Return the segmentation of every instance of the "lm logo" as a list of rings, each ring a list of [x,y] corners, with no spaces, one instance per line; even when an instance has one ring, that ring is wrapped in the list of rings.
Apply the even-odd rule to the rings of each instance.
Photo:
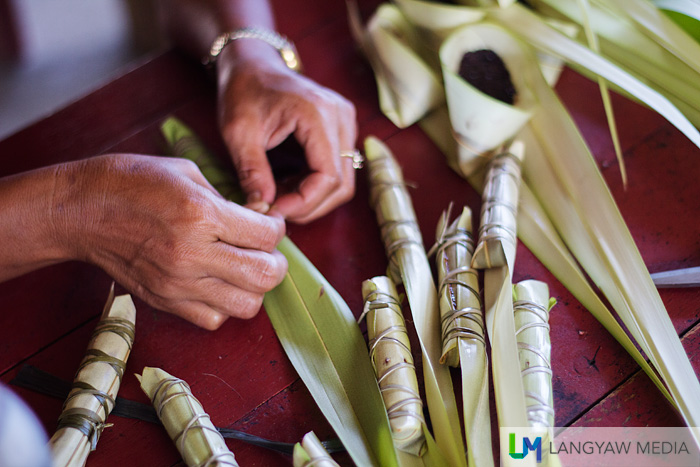
[[[522,453],[516,452],[515,442],[515,433],[509,433],[509,454],[512,459],[522,459],[528,455],[530,451],[536,451],[536,458],[539,464],[542,460],[542,437],[536,437],[533,444],[528,437],[523,437],[523,442]]]

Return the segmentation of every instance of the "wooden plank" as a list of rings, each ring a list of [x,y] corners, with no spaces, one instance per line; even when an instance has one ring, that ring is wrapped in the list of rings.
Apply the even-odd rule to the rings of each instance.
[[[572,426],[583,427],[670,427],[684,426],[683,420],[670,403],[660,395],[649,378],[640,371],[633,376],[584,413],[575,422]],[[696,376],[700,376],[700,325],[696,325],[684,335],[682,341],[695,371]]]

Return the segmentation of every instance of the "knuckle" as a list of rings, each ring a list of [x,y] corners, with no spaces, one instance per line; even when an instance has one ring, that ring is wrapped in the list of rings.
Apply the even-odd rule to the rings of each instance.
[[[240,304],[239,308],[238,317],[242,319],[251,319],[255,317],[261,309],[263,302],[263,294],[254,294],[250,293],[240,298]]]
[[[350,117],[354,120],[356,117],[356,109],[354,105],[351,101],[344,97],[339,95],[339,107],[342,112]]]
[[[203,318],[201,327],[207,330],[211,331],[215,331],[219,329],[228,318],[228,317],[220,313],[213,312],[208,314]]]
[[[266,219],[269,224],[257,232],[259,244],[259,249],[268,252],[268,253],[273,251],[282,239],[285,233],[285,229],[284,222],[280,219],[268,217]]]
[[[270,257],[259,261],[255,267],[253,273],[253,279],[256,285],[265,291],[269,291],[278,285],[281,280],[282,272],[281,274],[281,269],[274,257]]]
[[[199,168],[195,162],[189,159],[180,157],[173,159],[176,165],[185,173],[190,174],[199,172]]]

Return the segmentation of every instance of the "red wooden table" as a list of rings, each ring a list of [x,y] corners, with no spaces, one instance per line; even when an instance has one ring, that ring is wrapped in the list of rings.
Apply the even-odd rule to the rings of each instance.
[[[166,313],[156,311],[137,299],[137,335],[119,396],[148,403],[134,376],[146,366],[159,366],[189,382],[217,426],[235,428],[278,441],[295,442],[312,429],[324,440],[334,435],[286,357],[264,312],[250,321],[230,320],[216,332],[207,332]],[[567,69],[556,88],[589,142],[650,271],[700,265],[700,150],[657,115],[619,96],[613,98],[629,174],[629,187],[623,191],[596,85]],[[175,115],[191,126],[216,153],[226,155],[215,124],[213,83],[197,64],[175,52],[167,52],[135,65],[131,71],[53,115],[0,142],[0,175],[4,176],[48,164],[117,151],[151,154],[165,153],[158,126],[167,115]],[[297,15],[301,2],[274,1],[280,30],[296,41],[308,76],[348,97],[357,106],[361,138],[373,134],[386,142],[403,165],[406,179],[416,184],[412,194],[426,244],[432,244],[438,215],[451,202],[469,205],[476,214],[480,209],[480,196],[448,168],[441,153],[417,127],[399,130],[380,114],[372,72],[354,46],[348,30],[343,2],[308,1],[303,15]],[[519,248],[514,280],[533,278],[546,281],[558,303],[551,315],[556,426],[680,426],[683,422],[627,354],[522,244]],[[102,308],[111,280],[105,273],[87,264],[70,263],[53,266],[0,285],[0,376],[7,384],[25,362],[71,381]],[[355,200],[308,226],[288,225],[289,235],[343,297],[357,316],[361,310],[360,281],[385,272],[386,260],[373,212],[369,207],[367,182],[360,172]],[[112,416],[88,465],[136,465],[165,466],[179,464],[179,455],[163,429],[155,424]],[[700,289],[664,289],[660,293],[695,367],[700,372]],[[289,465],[289,457],[236,441],[228,441],[241,465]],[[15,389],[36,412],[50,434],[54,430],[62,401],[22,389]],[[372,12],[378,1],[360,2],[365,16]]]

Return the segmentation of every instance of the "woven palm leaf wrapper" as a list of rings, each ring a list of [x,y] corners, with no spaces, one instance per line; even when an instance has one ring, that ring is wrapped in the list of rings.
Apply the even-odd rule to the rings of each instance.
[[[137,375],[142,389],[151,400],[159,418],[188,466],[238,466],[233,454],[226,445],[224,439],[211,422],[209,415],[205,412],[200,402],[195,398],[186,382],[169,374],[160,368],[145,367],[141,375]]]
[[[439,363],[442,346],[440,332],[438,298],[431,271],[423,245],[414,210],[404,182],[400,167],[387,147],[375,137],[365,139],[365,147],[368,164],[372,206],[375,210],[389,262],[389,276],[396,282],[402,282],[407,296],[411,313],[421,347],[427,403],[437,445],[451,466],[465,466],[465,455],[458,413],[449,368]]]
[[[55,466],[83,466],[90,452],[96,449],[96,445],[105,426],[105,422],[114,405],[126,364],[134,339],[136,309],[129,295],[114,296],[113,285],[100,320],[92,335],[85,355],[76,374],[73,385],[58,421],[58,428],[50,441],[50,445]]]
[[[449,220],[450,209],[443,212],[437,227],[435,251],[438,276],[443,349],[440,362],[453,367],[461,366],[463,408],[466,440],[469,465],[485,466],[494,464],[491,439],[488,382],[488,360],[486,350],[484,321],[478,281],[477,271],[470,266],[474,245],[471,233],[472,218],[470,209],[465,206],[459,216],[450,225]]]
[[[516,245],[516,221],[518,205],[519,189],[521,178],[521,165],[524,152],[523,142],[515,141],[509,150],[498,154],[493,158],[489,165],[482,197],[482,209],[478,243],[472,259],[472,266],[477,269],[485,269],[506,265],[508,258],[515,255],[514,249]]]
[[[534,280],[526,280],[513,285],[513,304],[515,325],[521,372],[527,406],[528,423],[530,427],[542,430],[542,435],[552,437],[555,418],[552,379],[550,328],[548,323],[550,310],[556,303],[555,299],[549,297],[549,289],[546,283]],[[543,438],[543,445],[549,445],[547,438]],[[546,459],[549,464],[553,464],[553,459]],[[551,453],[545,452],[546,457]]]
[[[295,444],[293,454],[293,467],[340,467],[329,454],[313,431],[304,435],[301,442]]]
[[[364,310],[360,319],[366,318],[371,359],[390,422],[394,444],[400,450],[419,456],[425,443],[423,431],[424,420],[423,415],[423,404],[420,396],[413,358],[397,291],[393,282],[387,276],[379,276],[363,282],[362,291],[364,302]]]

